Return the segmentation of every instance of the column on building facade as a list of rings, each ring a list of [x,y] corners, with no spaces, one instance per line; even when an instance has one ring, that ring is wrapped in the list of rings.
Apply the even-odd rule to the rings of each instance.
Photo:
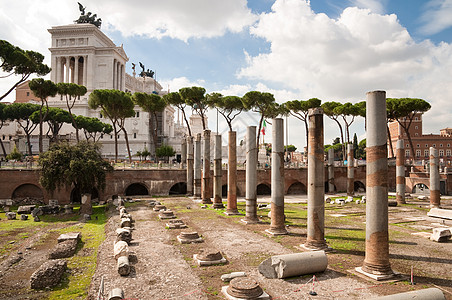
[[[440,206],[440,181],[439,166],[438,149],[436,149],[432,147],[430,147],[430,201],[430,207],[435,208],[439,208]]]
[[[66,56],[66,63],[65,61],[66,71],[65,78],[64,82],[68,83],[72,82],[70,80],[70,57],[68,56]]]
[[[227,209],[226,214],[231,215],[239,214],[237,207],[237,168],[236,145],[236,131],[229,131],[228,134],[228,182]]]
[[[116,59],[113,59],[112,75],[112,89],[116,89],[116,84],[115,86],[116,80]]]
[[[272,120],[272,140],[271,173],[271,221],[270,228],[266,231],[272,235],[282,235],[288,233],[285,227],[284,200],[284,137],[283,118],[276,118]]]
[[[328,192],[330,193],[334,193],[334,150],[331,146],[328,151]]]
[[[88,70],[88,66],[87,62],[88,60],[88,56],[86,55],[82,57],[84,58],[83,65],[83,83],[82,83],[86,88],[87,86],[87,79],[88,75],[87,74]]]
[[[258,150],[256,144],[256,126],[248,126],[247,128],[245,140],[246,144],[246,183],[246,210],[245,217],[243,221],[250,224],[258,222],[257,209],[257,166]]]
[[[222,136],[218,134],[215,135],[214,162],[214,177],[213,192],[214,196],[213,205],[214,208],[223,208],[224,206],[222,202]]]
[[[125,74],[125,68],[124,64],[121,64],[120,71],[120,90],[125,91],[124,81],[126,80],[124,80]]]
[[[118,60],[116,67],[116,89],[120,90],[121,86],[120,88],[120,63]]]
[[[196,135],[196,136],[194,144],[194,198],[197,199],[201,199],[201,146],[201,135],[200,133]]]
[[[62,61],[61,57],[55,57],[56,61],[55,74],[54,82],[57,83],[61,82],[62,63]]]
[[[405,196],[406,187],[405,182],[405,161],[404,142],[401,138],[397,140],[396,149],[396,199],[397,203],[401,204],[405,204],[406,203]]]
[[[79,84],[79,56],[75,56],[74,67],[75,71],[74,72],[74,82],[75,84]]]
[[[51,72],[51,81],[54,81],[52,82],[57,83],[57,70],[58,60],[56,56],[52,56],[51,61],[51,69],[55,71]]]
[[[202,203],[206,204],[210,204],[212,203],[210,195],[211,182],[210,177],[211,179],[210,172],[210,141],[211,131],[209,130],[204,130],[203,133],[203,162],[202,185]]]
[[[353,148],[353,144],[347,144],[347,191],[347,195],[349,196],[353,196],[354,194],[354,159]]]
[[[366,233],[365,258],[362,267],[356,270],[374,278],[383,278],[393,276],[389,260],[388,210],[388,179],[387,144],[387,129],[386,95],[385,91],[375,91],[367,93],[366,110],[367,134],[366,132],[367,140],[366,154],[367,160],[366,173]]]
[[[194,154],[193,141],[193,137],[188,135],[187,140],[187,190],[187,195],[193,195],[193,191],[194,191],[193,187],[194,173]]]

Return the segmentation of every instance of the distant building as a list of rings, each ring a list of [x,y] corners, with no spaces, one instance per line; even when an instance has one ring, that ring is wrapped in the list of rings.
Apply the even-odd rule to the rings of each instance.
[[[414,148],[414,153],[412,153],[406,133],[402,130],[402,138],[404,141],[404,146],[406,158],[412,160],[429,160],[429,148],[432,147],[438,149],[438,153],[441,161],[450,161],[452,158],[452,128],[441,129],[439,134],[423,134],[422,127],[422,114],[417,114],[413,120],[409,130]],[[394,121],[389,123],[389,129],[391,137],[391,141],[394,151],[395,156],[396,145],[398,138],[399,128],[402,129],[401,127],[398,122]],[[391,155],[388,144],[388,155]]]
[[[79,84],[87,87],[87,94],[76,101],[71,113],[91,117],[98,117],[102,122],[111,123],[97,110],[89,109],[88,104],[89,94],[96,89],[116,89],[132,93],[139,92],[153,93],[159,95],[167,94],[153,76],[153,71],[145,72],[140,72],[143,76],[136,76],[135,65],[131,76],[125,72],[126,64],[129,60],[122,46],[116,46],[99,28],[91,24],[70,24],[72,25],[56,26],[48,30],[51,35],[51,64],[52,70],[50,74],[51,80],[56,83],[62,82]],[[146,148],[150,150],[153,140],[149,130],[149,114],[136,105],[135,110],[135,116],[126,120],[125,126],[128,133],[129,145],[133,154]],[[173,146],[176,152],[180,153],[181,139],[187,134],[182,122],[176,124],[174,119],[175,109],[169,105],[163,112],[156,115],[159,129],[157,147],[164,143]],[[13,140],[21,152],[26,153],[25,136],[15,121],[2,129],[3,136],[1,138],[6,141]],[[28,81],[16,87],[16,102],[31,102],[40,103],[28,87]],[[114,158],[114,135],[104,135],[99,141],[102,145],[102,152],[105,157]],[[68,140],[75,140],[75,129],[70,125],[63,125],[59,135]],[[121,158],[127,157],[127,150],[123,134],[121,131],[118,135],[118,153]],[[48,99],[49,106],[67,109],[65,100],[58,96]],[[38,154],[38,129],[34,130],[32,140],[32,149],[34,154]],[[44,150],[48,149],[48,141],[44,141]],[[14,144],[10,143],[8,153]]]

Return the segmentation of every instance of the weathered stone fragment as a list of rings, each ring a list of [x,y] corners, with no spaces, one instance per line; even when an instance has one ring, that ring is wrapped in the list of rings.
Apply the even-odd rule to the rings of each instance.
[[[74,255],[77,247],[77,244],[78,240],[74,239],[70,239],[59,243],[53,248],[49,254],[49,259],[55,259],[66,258],[70,257]]]
[[[50,260],[41,265],[32,275],[30,279],[31,287],[33,289],[43,289],[47,287],[52,287],[58,284],[61,280],[62,276],[66,269],[68,263],[64,260]]]

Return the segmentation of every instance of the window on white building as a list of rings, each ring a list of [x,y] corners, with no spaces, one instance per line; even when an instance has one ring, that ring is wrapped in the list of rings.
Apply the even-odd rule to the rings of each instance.
[[[134,139],[138,138],[137,137],[137,133],[134,133]]]
[[[136,117],[139,118],[139,111],[136,112]]]

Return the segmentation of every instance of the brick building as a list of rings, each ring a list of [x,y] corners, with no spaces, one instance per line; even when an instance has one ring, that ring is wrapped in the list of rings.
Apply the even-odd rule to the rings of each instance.
[[[402,129],[401,131],[404,144],[406,158],[412,160],[429,160],[429,148],[432,147],[437,148],[441,162],[446,162],[452,160],[452,128],[441,129],[439,134],[423,134],[422,129],[422,114],[417,114],[413,120],[409,130],[413,144],[414,149],[414,153],[412,153],[406,133]],[[396,144],[398,139],[399,127],[401,128],[398,122],[389,122],[389,129],[391,137],[391,141],[395,155]],[[391,156],[390,150],[388,145],[388,155]]]

